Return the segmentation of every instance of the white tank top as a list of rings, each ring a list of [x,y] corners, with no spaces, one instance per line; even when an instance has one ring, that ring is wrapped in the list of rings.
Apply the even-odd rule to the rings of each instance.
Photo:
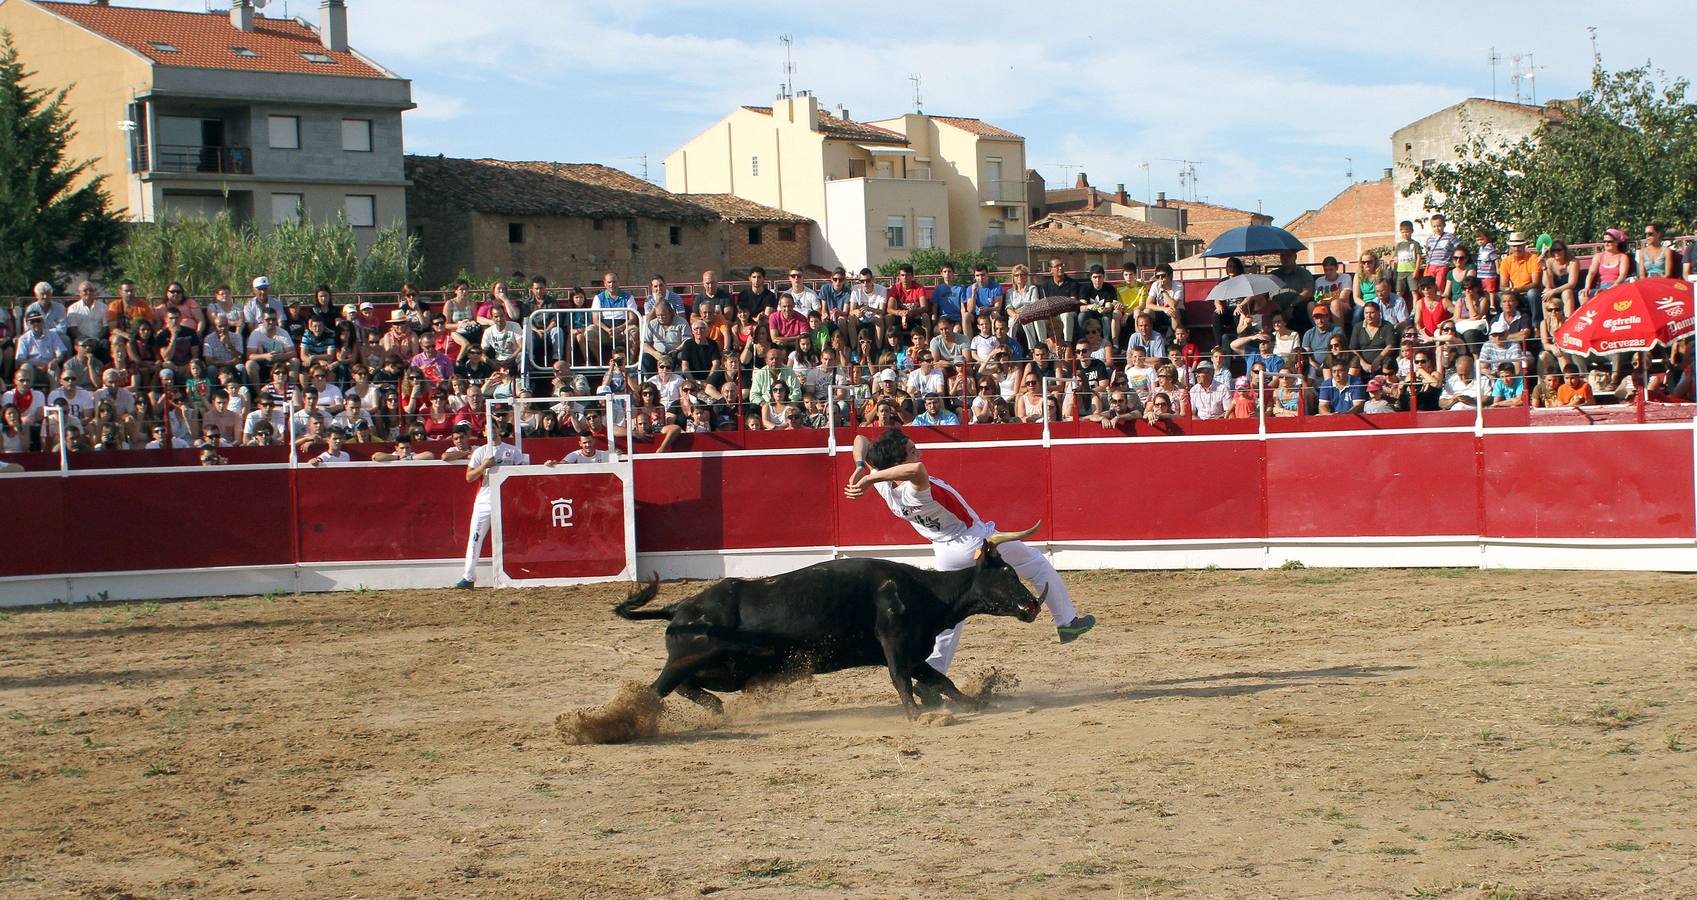
[[[975,532],[981,537],[989,533],[990,526],[983,522],[954,488],[936,477],[930,477],[930,488],[919,489],[909,482],[879,482],[875,487],[895,515],[906,521],[923,537],[933,542],[949,542]]]

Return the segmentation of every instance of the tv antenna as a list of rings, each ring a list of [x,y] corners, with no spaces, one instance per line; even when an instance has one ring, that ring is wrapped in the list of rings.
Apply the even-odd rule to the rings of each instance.
[[[923,114],[922,83],[921,75],[917,73],[911,73],[908,77],[913,89],[913,106],[915,114]]]
[[[644,181],[650,181],[649,173],[648,154],[644,153],[639,155],[618,157],[616,159],[623,161],[634,160],[640,160],[641,166],[641,176]]]
[[[1350,157],[1345,157],[1346,165],[1346,183],[1353,184],[1353,159]]]
[[[1180,193],[1181,199],[1196,201],[1200,199],[1197,190],[1198,175],[1196,166],[1204,164],[1200,161],[1193,161],[1185,159],[1176,159],[1164,158],[1159,161],[1171,162],[1180,164],[1178,175],[1181,189]]]
[[[1531,103],[1536,104],[1536,67],[1533,53],[1529,51],[1523,54],[1516,54],[1511,57],[1511,81],[1514,87],[1516,104],[1524,102],[1523,98],[1529,95]]]
[[[1074,170],[1081,170],[1085,167],[1081,164],[1048,163],[1043,165],[1054,166],[1062,171],[1062,179],[1060,183],[1067,187],[1071,187],[1071,175]]]
[[[1492,101],[1498,100],[1497,87],[1497,79],[1498,67],[1502,59],[1493,46],[1488,49],[1488,63],[1491,69],[1492,83]]]
[[[784,49],[784,62],[783,66],[784,78],[782,94],[782,98],[789,98],[794,96],[793,79],[795,68],[792,57],[793,35],[786,33],[779,35],[779,40]]]

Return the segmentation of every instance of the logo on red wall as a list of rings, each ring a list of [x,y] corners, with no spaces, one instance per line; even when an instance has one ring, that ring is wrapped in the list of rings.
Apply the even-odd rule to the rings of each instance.
[[[556,498],[550,502],[551,514],[551,520],[553,527],[573,527],[573,500],[568,498]]]

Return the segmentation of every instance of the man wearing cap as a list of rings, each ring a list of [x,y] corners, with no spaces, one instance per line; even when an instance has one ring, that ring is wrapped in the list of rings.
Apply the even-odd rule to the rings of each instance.
[[[899,389],[895,372],[889,369],[884,369],[874,376],[873,393],[863,406],[861,418],[862,424],[867,425],[877,424],[881,408],[887,408],[892,411],[897,422],[906,422],[912,415],[911,399]]]
[[[39,310],[33,309],[25,314],[26,329],[18,339],[15,361],[21,370],[26,363],[32,368],[38,385],[43,386],[51,384],[65,360],[70,354],[70,348],[60,334],[47,328],[45,314]]]
[[[1499,274],[1503,296],[1514,295],[1519,299],[1522,308],[1536,311],[1541,309],[1541,295],[1542,265],[1538,255],[1530,251],[1524,233],[1513,230],[1508,237],[1509,254],[1499,261]]]
[[[1189,389],[1190,404],[1196,419],[1218,419],[1223,418],[1232,401],[1232,394],[1230,386],[1224,379],[1217,379],[1212,363],[1202,362],[1194,369],[1196,382]]]
[[[379,340],[379,344],[385,355],[392,354],[404,359],[411,359],[420,353],[420,342],[411,327],[410,320],[397,308],[387,320],[387,329]]]
[[[253,295],[251,299],[244,304],[242,312],[243,320],[249,328],[259,327],[263,320],[263,313],[267,310],[274,312],[277,323],[283,323],[287,317],[284,305],[281,300],[271,295],[270,288],[271,283],[267,276],[259,275],[252,280]]]
[[[1484,372],[1496,372],[1503,363],[1514,363],[1518,369],[1524,365],[1524,355],[1521,345],[1517,343],[1509,343],[1508,324],[1500,318],[1491,325],[1488,341],[1479,348],[1477,363]]]
[[[353,321],[360,330],[362,335],[378,331],[384,326],[385,322],[377,315],[375,305],[370,301],[362,301],[357,306],[352,314],[343,317]],[[410,327],[412,322],[409,318],[408,322]],[[403,312],[401,317],[406,318]]]

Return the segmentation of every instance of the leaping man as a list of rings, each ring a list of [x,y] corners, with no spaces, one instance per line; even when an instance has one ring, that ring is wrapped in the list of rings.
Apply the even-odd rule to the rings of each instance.
[[[891,428],[875,441],[857,435],[853,449],[855,469],[843,491],[851,499],[864,495],[868,486],[874,487],[894,515],[908,522],[920,535],[933,543],[935,567],[943,572],[971,568],[986,537],[995,531],[994,523],[984,523],[953,487],[928,473],[917,446],[900,429]],[[1004,560],[1042,596],[1056,625],[1061,644],[1071,643],[1095,625],[1094,615],[1076,615],[1070,595],[1059,574],[1042,554],[1018,540],[1001,543],[997,549]],[[945,675],[959,644],[962,625],[958,623],[937,636],[932,654],[925,661]]]

